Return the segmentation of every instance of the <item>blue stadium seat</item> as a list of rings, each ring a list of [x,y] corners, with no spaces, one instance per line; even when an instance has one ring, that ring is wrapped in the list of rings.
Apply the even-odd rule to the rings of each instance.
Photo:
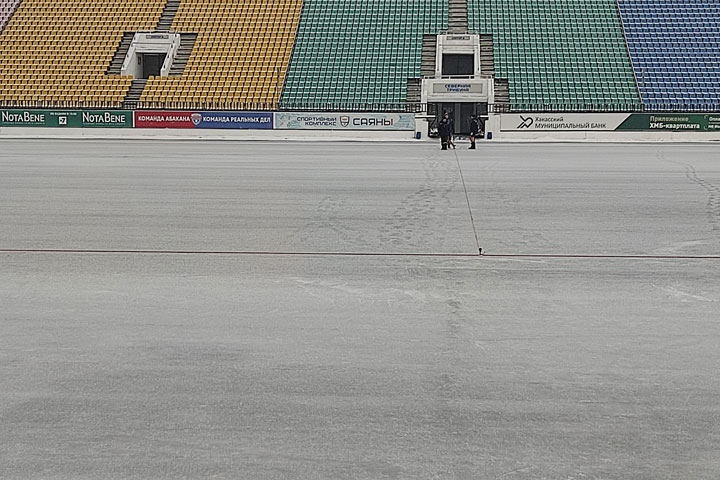
[[[666,106],[688,110],[720,111],[720,58],[720,0],[618,0],[625,35],[642,99],[649,108],[660,109]]]

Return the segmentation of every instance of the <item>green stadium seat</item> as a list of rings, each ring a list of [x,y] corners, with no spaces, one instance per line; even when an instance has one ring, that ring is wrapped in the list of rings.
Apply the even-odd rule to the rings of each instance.
[[[618,10],[614,0],[468,0],[468,21],[472,33],[493,34],[496,77],[509,79],[511,104],[536,105],[574,105],[601,110],[605,104],[636,105],[641,103],[623,34]]]
[[[282,98],[284,108],[313,108],[317,106],[331,106],[336,109],[350,108],[367,104],[401,104],[405,102],[407,79],[420,77],[420,62],[423,34],[439,34],[448,28],[448,0],[306,0]]]

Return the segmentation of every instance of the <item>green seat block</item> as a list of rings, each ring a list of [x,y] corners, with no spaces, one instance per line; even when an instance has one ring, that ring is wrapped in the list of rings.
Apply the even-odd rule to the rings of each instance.
[[[468,0],[468,21],[471,32],[493,34],[496,78],[508,78],[512,103],[531,103],[535,104],[558,103],[592,104],[641,103],[622,31],[619,14],[614,0]],[[520,89],[518,85],[527,85],[530,90]],[[556,86],[554,90],[548,90],[551,84]]]
[[[420,61],[423,34],[437,34],[448,29],[448,0],[305,0],[294,50],[281,99],[286,104],[298,103],[298,98],[306,98],[305,102],[332,107],[351,104],[400,103],[405,101],[407,78],[420,77]],[[296,79],[305,80],[307,87],[304,91],[296,87]],[[344,80],[323,81],[329,72]]]

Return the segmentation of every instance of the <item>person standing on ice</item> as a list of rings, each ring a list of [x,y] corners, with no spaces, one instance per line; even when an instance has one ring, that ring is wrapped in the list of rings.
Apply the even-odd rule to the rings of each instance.
[[[446,116],[448,116],[448,123],[450,132],[449,137],[448,145],[452,147],[455,150],[456,146],[454,142],[455,131],[454,114],[452,111],[448,111],[450,112],[446,112]]]
[[[470,116],[470,140],[471,144],[469,149],[476,149],[476,137],[479,135],[480,129],[479,123],[475,114]]]
[[[450,139],[451,132],[448,117],[446,113],[441,120],[438,125],[438,133],[441,140],[442,150],[447,150]]]

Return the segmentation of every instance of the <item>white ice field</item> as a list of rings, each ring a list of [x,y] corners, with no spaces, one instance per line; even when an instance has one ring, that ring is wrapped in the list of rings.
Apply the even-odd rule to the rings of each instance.
[[[480,149],[441,152],[436,144],[1,140],[0,145],[0,478],[427,479],[718,479],[720,473],[720,145],[479,144]]]

